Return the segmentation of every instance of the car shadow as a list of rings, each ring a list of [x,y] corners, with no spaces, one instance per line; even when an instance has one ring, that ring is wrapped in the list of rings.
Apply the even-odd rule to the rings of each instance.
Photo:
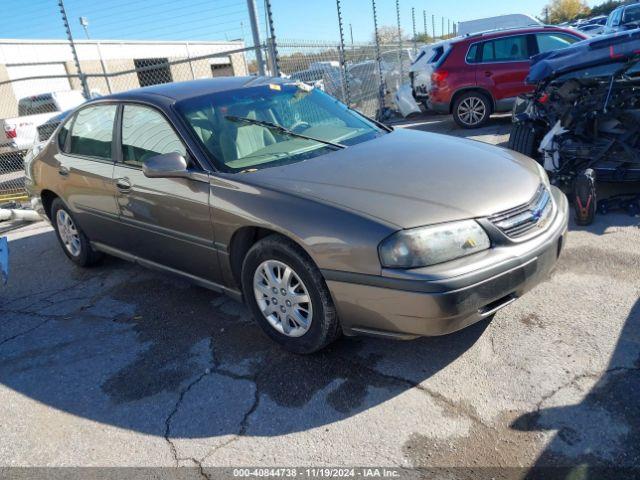
[[[547,396],[536,411],[524,414],[511,423],[511,428],[522,431],[557,431],[525,478],[578,478],[582,479],[637,478],[640,474],[640,403],[637,398],[640,393],[640,300],[638,300],[629,313],[607,367],[602,376],[584,375],[575,378]],[[579,401],[567,406],[568,399],[573,397]],[[554,406],[555,399],[560,399],[561,406]]]
[[[406,342],[394,342],[365,338],[343,338],[322,352],[307,356],[293,356],[274,345],[251,320],[244,307],[226,297],[163,274],[157,274],[109,256],[93,271],[73,267],[59,248],[52,230],[10,241],[10,283],[0,290],[0,380],[3,386],[50,407],[89,420],[154,435],[176,438],[199,438],[241,433],[270,436],[312,429],[348,418],[378,405],[414,387],[416,381],[429,378],[464,354],[482,335],[489,322],[482,322],[455,334]],[[396,354],[403,349],[408,357],[419,348],[421,363],[405,379],[378,372],[376,366],[384,357],[388,347]],[[299,412],[285,415],[272,412],[250,426],[246,419],[262,403],[273,409]]]

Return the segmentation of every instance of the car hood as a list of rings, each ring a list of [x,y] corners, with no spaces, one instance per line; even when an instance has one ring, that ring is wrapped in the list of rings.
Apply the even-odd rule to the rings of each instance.
[[[245,175],[241,181],[325,202],[381,220],[396,227],[405,228],[463,219],[482,217],[525,203],[532,198],[541,181],[537,166],[533,160],[515,152],[474,141],[436,134],[400,129],[374,139],[324,155],[289,165],[262,169]]]

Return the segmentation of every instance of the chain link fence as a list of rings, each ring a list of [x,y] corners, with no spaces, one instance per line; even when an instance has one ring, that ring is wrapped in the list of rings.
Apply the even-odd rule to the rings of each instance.
[[[17,60],[0,65],[0,202],[23,199],[25,194],[24,158],[31,147],[48,139],[68,112],[88,99],[152,85],[225,76],[246,76],[256,72],[255,49],[244,47],[243,42],[85,42],[77,43],[82,74],[71,74],[76,68],[70,56],[65,43],[20,43],[19,47],[23,54],[30,49],[36,49],[40,55],[49,57],[49,61],[21,63]],[[3,50],[16,49],[16,44],[0,44],[0,58]]]
[[[264,72],[268,75],[282,76],[312,84],[366,115],[384,121],[393,116],[395,108],[394,96],[400,86],[408,81],[409,66],[415,53],[416,41],[403,43],[399,18],[391,20],[393,27],[377,23],[375,0],[372,0],[373,41],[365,42],[345,44],[343,17],[340,3],[327,2],[326,8],[337,8],[340,41],[296,41],[276,38],[277,17],[273,17],[269,0],[254,0],[247,3],[227,0],[215,5],[205,1],[187,4],[177,15],[172,1],[156,5],[153,21],[139,20],[145,9],[135,4],[105,2],[88,7],[84,4],[62,0],[31,0],[21,17],[8,19],[6,24],[26,38],[49,36],[55,40],[0,40],[0,202],[25,197],[24,157],[31,147],[48,139],[69,111],[90,98],[157,84],[223,76],[246,76]],[[175,36],[181,37],[180,23],[189,21],[188,36],[201,39],[222,38],[226,40],[202,40],[174,41]],[[108,38],[116,32],[133,40],[90,40],[89,27],[95,35]],[[397,33],[396,44],[381,40],[385,35],[378,35],[378,27]]]
[[[384,119],[393,114],[395,107],[393,97],[401,84],[408,82],[408,71],[415,51],[398,44],[386,44],[377,49],[375,43],[356,43],[346,46],[342,56],[340,42],[285,41],[279,40],[278,45],[278,62],[281,74],[290,78],[313,84],[340,100],[344,103],[368,116],[379,119]]]

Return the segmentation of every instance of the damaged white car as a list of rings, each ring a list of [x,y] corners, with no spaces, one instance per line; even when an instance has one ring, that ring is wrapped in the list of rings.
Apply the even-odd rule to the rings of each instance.
[[[618,199],[597,201],[595,180],[611,182],[640,181],[640,29],[629,32],[590,39],[575,44],[567,48],[539,55],[533,58],[527,82],[536,85],[535,91],[518,99],[514,108],[513,125],[509,141],[509,148],[539,160],[555,184],[571,190],[576,222],[584,225],[592,223],[597,210],[604,213],[615,204],[633,214],[640,214],[640,200],[636,194],[622,195]]]

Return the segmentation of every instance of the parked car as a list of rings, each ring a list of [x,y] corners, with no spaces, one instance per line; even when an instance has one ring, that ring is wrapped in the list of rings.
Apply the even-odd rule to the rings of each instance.
[[[22,98],[18,102],[18,117],[1,120],[4,138],[0,138],[0,153],[12,153],[24,151],[34,145],[38,140],[38,127],[60,113],[76,107],[86,100],[82,92],[75,90],[51,92]]]
[[[592,223],[597,208],[606,211],[609,202],[597,203],[595,180],[614,182],[640,182],[640,97],[638,93],[640,86],[640,29],[595,38],[559,51],[535,57],[527,81],[536,87],[535,92],[519,98],[514,108],[513,125],[509,141],[509,148],[539,159],[555,183],[572,191],[576,222],[584,225]],[[630,213],[640,214],[637,206],[630,202]]]
[[[556,263],[567,227],[567,201],[536,162],[520,154],[481,143],[440,135],[387,127],[350,110],[324,92],[287,79],[232,77],[158,85],[104,97],[81,106],[60,127],[31,163],[26,184],[36,208],[51,220],[64,253],[77,265],[90,266],[105,252],[177,275],[245,301],[265,334],[289,350],[303,354],[318,350],[340,335],[371,334],[393,339],[449,333],[486,318],[543,280]]]
[[[434,43],[421,47],[416,58],[409,68],[409,73],[410,83],[414,98],[419,102],[421,102],[428,108],[427,100],[429,91],[431,87],[431,74],[444,54],[448,50],[448,46],[452,41],[456,41],[460,38],[455,38]]]
[[[531,91],[532,87],[524,83],[529,70],[529,58],[537,54],[565,47],[588,37],[577,31],[555,27],[531,27],[533,28],[503,30],[462,37],[447,44],[445,51],[433,68],[427,104],[430,109],[446,113],[452,113],[456,123],[463,128],[476,128],[485,124],[493,112],[509,111],[518,95]]]
[[[604,28],[603,33],[607,34],[626,30],[635,29],[640,27],[640,3],[634,3],[632,4],[622,5],[611,12],[608,17]]]
[[[603,25],[595,24],[590,24],[579,28],[579,31],[589,36],[593,36],[600,35],[604,31],[604,27]]]

